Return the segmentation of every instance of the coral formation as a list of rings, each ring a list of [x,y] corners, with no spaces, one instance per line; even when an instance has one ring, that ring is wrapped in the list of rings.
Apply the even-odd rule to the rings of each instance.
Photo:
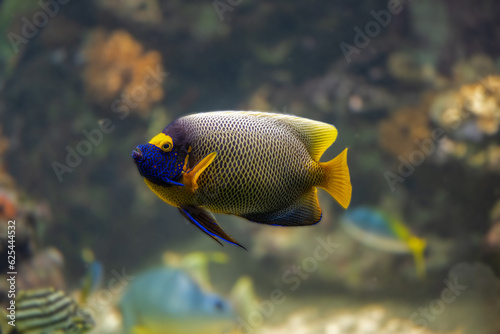
[[[434,121],[445,128],[454,130],[459,128],[463,128],[471,120],[480,132],[487,135],[492,135],[498,132],[500,121],[500,76],[495,75],[491,75],[472,84],[462,85],[460,88],[439,94],[431,105],[431,114]]]
[[[379,127],[379,143],[382,148],[395,156],[401,156],[406,159],[411,153],[418,149],[421,141],[430,137],[431,133],[428,116],[424,108],[404,107],[395,112],[389,119],[381,121]]]
[[[6,191],[1,187],[0,188],[0,218],[6,220],[15,218],[17,215],[17,207],[15,195],[14,193]]]
[[[464,84],[471,83],[494,73],[498,73],[498,70],[493,59],[487,55],[483,54],[473,54],[470,58],[461,60],[455,63],[452,68],[453,79],[455,83]]]
[[[269,318],[262,314],[262,332],[350,333],[393,332],[445,333],[472,324],[470,333],[483,333],[484,315],[493,304],[482,298],[471,299],[476,279],[498,302],[498,294],[492,294],[494,282],[482,282],[483,272],[469,278],[461,271],[457,280],[469,288],[424,328],[415,329],[409,318],[412,312],[436,306],[441,294],[448,269],[455,264],[479,257],[498,277],[500,270],[500,215],[487,216],[500,192],[500,29],[496,29],[500,2],[456,0],[401,3],[402,13],[385,18],[387,0],[314,2],[304,0],[277,2],[122,0],[64,1],[0,0],[0,30],[5,38],[0,43],[0,123],[8,140],[0,136],[0,219],[0,255],[7,259],[6,222],[16,216],[16,268],[19,274],[19,288],[49,285],[80,287],[83,270],[79,255],[83,248],[92,248],[110,280],[114,272],[131,275],[156,261],[163,252],[224,251],[229,258],[228,263],[210,264],[217,267],[212,280],[214,289],[225,291],[243,274],[253,278],[261,310],[269,310],[270,290],[279,289],[286,301]],[[220,217],[233,234],[243,234],[250,251],[241,253],[229,247],[221,249],[182,224],[173,209],[162,206],[147,188],[130,160],[131,149],[183,114],[236,108],[279,111],[333,124],[339,131],[338,140],[326,152],[331,158],[344,147],[350,147],[349,164],[355,196],[352,205],[374,205],[384,196],[398,197],[391,209],[409,218],[412,229],[425,237],[429,246],[426,252],[427,281],[417,281],[411,256],[374,252],[338,230],[341,208],[325,204],[321,223],[307,228],[286,228],[234,222],[232,217]],[[95,292],[88,304],[99,316],[97,333],[120,333],[121,317],[111,311],[124,288],[119,283]],[[410,162],[427,142],[426,157],[408,176],[395,163],[403,158]],[[168,82],[146,78],[163,70],[162,63],[175,70]],[[386,184],[385,170],[405,177],[396,190]],[[97,132],[107,117],[117,129],[107,137]],[[53,218],[36,220],[40,204],[52,209]],[[51,165],[55,161],[64,165],[64,181],[59,180]],[[64,255],[64,264],[56,252],[45,251],[53,245]],[[0,291],[5,292],[6,277],[1,276]],[[313,307],[317,318],[301,312]],[[17,47],[7,36],[19,35]],[[2,261],[0,271],[7,272],[8,261]],[[432,136],[438,129],[443,135],[437,140]],[[168,86],[168,98],[160,105],[165,92]],[[129,111],[134,116],[120,122]],[[323,296],[326,304],[317,307]],[[384,308],[384,300],[394,307]]]
[[[438,152],[441,160],[451,157],[462,160],[468,165],[477,168],[494,171],[500,171],[500,147],[494,138],[498,134],[500,127],[500,75],[490,75],[480,80],[438,93],[434,98],[429,108],[432,121],[446,132],[446,136],[438,144]]]
[[[388,70],[392,77],[400,81],[410,84],[419,84],[432,83],[436,81],[437,74],[433,64],[423,61],[423,59],[413,52],[395,52],[388,56],[387,64]]]
[[[154,74],[163,71],[160,52],[154,51],[145,51],[142,45],[138,42],[126,31],[118,30],[108,33],[100,28],[92,32],[84,48],[84,52],[87,62],[83,75],[86,91],[90,99],[104,108],[115,108],[114,101],[124,101],[131,109],[141,113],[147,113],[153,104],[163,98],[162,82],[158,82],[158,78]]]

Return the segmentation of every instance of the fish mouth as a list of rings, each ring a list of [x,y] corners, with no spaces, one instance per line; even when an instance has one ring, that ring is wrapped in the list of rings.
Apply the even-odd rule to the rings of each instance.
[[[139,147],[138,147],[132,151],[132,156],[133,160],[137,163],[143,160],[143,155]]]

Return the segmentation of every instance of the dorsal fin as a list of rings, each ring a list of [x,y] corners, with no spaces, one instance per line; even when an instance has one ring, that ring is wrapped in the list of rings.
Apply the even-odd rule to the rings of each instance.
[[[291,128],[295,130],[299,138],[305,145],[313,160],[318,161],[326,150],[327,148],[331,146],[336,139],[338,133],[336,128],[332,125],[322,122],[294,116],[277,114],[271,114],[276,116],[273,117],[286,124]]]
[[[221,111],[217,112],[210,112],[206,114],[224,114],[259,117],[268,118],[282,123],[286,125],[286,127],[293,131],[296,136],[304,143],[313,160],[318,161],[329,146],[331,146],[336,139],[337,135],[337,129],[332,125],[322,122],[291,115],[267,112],[249,111]]]

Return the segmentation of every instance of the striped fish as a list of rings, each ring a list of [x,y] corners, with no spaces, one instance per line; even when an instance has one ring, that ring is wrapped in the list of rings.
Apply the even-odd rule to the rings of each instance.
[[[78,334],[90,331],[94,326],[94,322],[90,314],[81,309],[74,300],[61,291],[56,291],[52,288],[20,291],[16,299],[16,325],[14,331],[10,334],[46,334],[50,333],[59,334]]]

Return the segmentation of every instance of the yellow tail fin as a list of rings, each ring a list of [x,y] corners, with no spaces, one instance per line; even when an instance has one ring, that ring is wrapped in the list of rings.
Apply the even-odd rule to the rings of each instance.
[[[407,242],[410,249],[413,255],[415,261],[417,276],[421,280],[425,279],[426,274],[426,270],[424,253],[426,246],[425,240],[415,237],[411,237]]]
[[[352,189],[349,172],[347,164],[347,147],[342,153],[330,161],[322,163],[320,163],[324,173],[324,178],[322,182],[319,186],[327,190],[332,197],[344,208],[348,207],[351,199]]]

